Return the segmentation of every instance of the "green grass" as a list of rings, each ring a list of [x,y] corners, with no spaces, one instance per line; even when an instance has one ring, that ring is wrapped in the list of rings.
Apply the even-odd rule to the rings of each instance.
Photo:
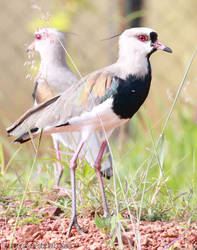
[[[159,156],[162,163],[163,172],[165,176],[161,176],[160,169],[158,162],[155,158],[148,173],[145,191],[146,189],[144,206],[147,207],[146,201],[149,205],[152,203],[156,206],[160,206],[164,208],[172,202],[173,209],[178,210],[179,208],[183,210],[183,200],[187,200],[187,205],[193,207],[196,202],[196,196],[195,192],[197,183],[196,162],[197,138],[197,130],[196,125],[192,120],[192,116],[182,110],[179,106],[175,111],[179,115],[175,122],[172,120],[166,130],[163,138],[163,142],[159,149]],[[134,196],[135,201],[140,199],[142,194],[144,178],[143,177],[151,157],[154,150],[150,134],[145,136],[140,131],[136,131],[139,135],[137,142],[131,140],[126,147],[127,158],[123,156],[119,164],[118,169],[122,183],[127,182],[129,196]],[[139,127],[136,117],[133,122],[133,127]],[[156,198],[152,201],[154,193],[157,192]],[[158,138],[159,135],[159,131],[154,131]],[[128,152],[129,148],[131,149],[129,155]],[[171,216],[176,216],[173,212]],[[169,210],[167,214],[171,214]]]

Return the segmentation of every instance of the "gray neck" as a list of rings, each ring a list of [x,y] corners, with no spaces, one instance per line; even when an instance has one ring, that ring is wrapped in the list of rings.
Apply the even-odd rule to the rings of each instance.
[[[42,74],[47,75],[52,69],[54,72],[54,68],[65,67],[67,67],[67,63],[65,57],[65,53],[63,48],[59,46],[56,47],[50,50],[40,53],[41,58],[40,71]]]

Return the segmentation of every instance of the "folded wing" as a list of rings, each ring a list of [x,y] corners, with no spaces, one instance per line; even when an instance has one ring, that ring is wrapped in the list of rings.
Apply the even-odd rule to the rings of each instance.
[[[29,110],[22,116],[11,126],[7,130],[8,134],[14,136],[19,136],[25,133],[27,134],[29,130],[34,132],[38,132],[42,129],[55,126],[54,127],[67,123],[68,120],[76,116],[80,116],[83,112],[87,112],[91,111],[94,106],[99,104],[103,102],[111,96],[116,90],[118,85],[113,73],[109,71],[98,71],[93,73],[92,73],[81,80],[76,84],[61,94],[41,104],[36,107]]]

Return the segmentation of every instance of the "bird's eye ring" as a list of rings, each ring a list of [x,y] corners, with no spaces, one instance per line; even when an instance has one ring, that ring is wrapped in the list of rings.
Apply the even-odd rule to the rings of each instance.
[[[38,40],[41,40],[42,38],[43,37],[39,34],[35,34],[35,38]]]
[[[148,36],[146,35],[139,35],[137,36],[138,40],[139,40],[143,42],[148,41]]]

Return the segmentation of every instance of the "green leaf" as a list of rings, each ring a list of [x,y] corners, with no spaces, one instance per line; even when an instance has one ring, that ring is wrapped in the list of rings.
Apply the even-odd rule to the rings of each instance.
[[[102,232],[106,233],[106,234],[110,232],[111,224],[111,218],[106,218],[102,217],[104,218],[99,217],[95,212],[95,218],[94,218],[96,226],[100,229],[102,230]]]

